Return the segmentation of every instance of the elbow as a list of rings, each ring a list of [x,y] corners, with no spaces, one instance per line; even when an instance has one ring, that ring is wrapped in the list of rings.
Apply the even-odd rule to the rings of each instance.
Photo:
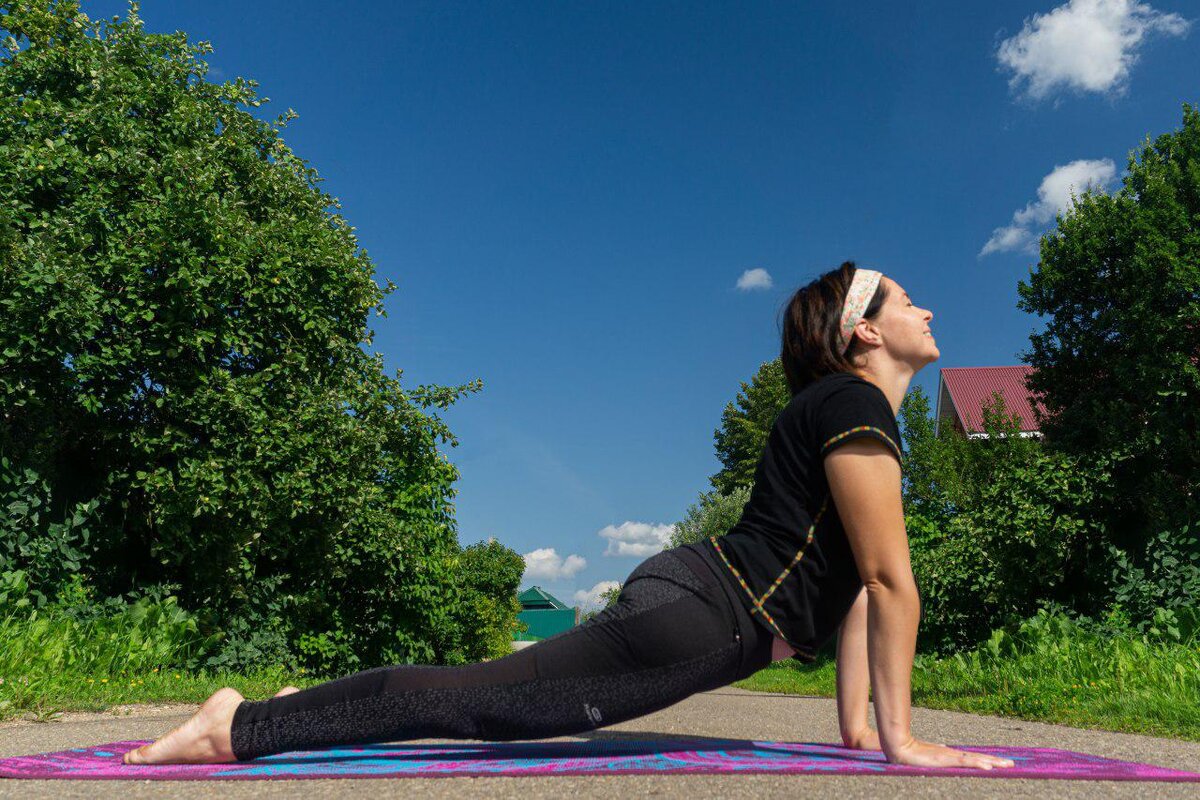
[[[903,571],[884,571],[863,577],[863,581],[868,598],[884,596],[894,597],[899,596],[911,596],[913,600],[919,602],[919,596],[914,577],[910,569]]]

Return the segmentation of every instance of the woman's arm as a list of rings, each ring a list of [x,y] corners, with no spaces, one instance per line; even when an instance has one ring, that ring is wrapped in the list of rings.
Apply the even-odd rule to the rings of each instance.
[[[869,698],[869,685],[867,631],[867,613],[868,599],[865,587],[857,597],[838,631],[836,662],[836,680],[839,726],[843,742],[848,748],[878,750],[880,746],[878,735],[870,728],[868,712]]]
[[[833,450],[824,461],[830,489],[868,596],[867,621],[867,644],[870,679],[881,747],[890,762],[914,765],[976,767],[1013,766],[1011,760],[961,751],[917,740],[911,734],[911,675],[920,610],[920,601],[911,567],[902,507],[900,466],[893,453],[879,440],[863,438],[850,441]]]

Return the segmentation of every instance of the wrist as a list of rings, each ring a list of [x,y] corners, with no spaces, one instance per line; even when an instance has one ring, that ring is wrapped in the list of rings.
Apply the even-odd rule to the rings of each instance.
[[[881,728],[880,737],[880,748],[889,759],[893,759],[895,755],[902,752],[912,745],[916,740],[910,731],[906,731],[902,733],[895,732],[890,735],[885,735]]]
[[[865,738],[873,737],[877,738],[877,734],[868,721],[864,721],[860,724],[852,727],[842,727],[840,731],[843,741],[858,740]]]

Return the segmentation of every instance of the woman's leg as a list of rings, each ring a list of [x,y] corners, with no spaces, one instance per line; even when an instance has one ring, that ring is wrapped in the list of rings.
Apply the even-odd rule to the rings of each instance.
[[[272,753],[334,745],[423,738],[466,738],[498,741],[568,735],[634,718],[668,706],[696,692],[724,685],[736,679],[744,659],[742,624],[719,587],[702,579],[669,551],[647,560],[630,574],[617,603],[581,625],[498,660],[456,667],[410,665],[369,670],[284,697],[238,704],[230,732],[233,755],[242,760]]]
[[[568,735],[639,716],[674,703],[695,692],[729,682],[740,648],[719,596],[709,596],[693,573],[672,555],[663,554],[648,560],[631,574],[616,604],[582,625],[497,660],[458,667],[402,666],[369,670],[286,697],[240,705],[232,725],[232,749],[240,760],[282,751],[343,744],[423,738],[461,738],[499,741]]]

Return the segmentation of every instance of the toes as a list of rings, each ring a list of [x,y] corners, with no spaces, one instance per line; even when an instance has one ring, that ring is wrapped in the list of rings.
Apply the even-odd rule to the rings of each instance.
[[[273,696],[278,697],[286,696],[292,694],[298,693],[300,691],[297,687],[291,686],[286,686]]]

